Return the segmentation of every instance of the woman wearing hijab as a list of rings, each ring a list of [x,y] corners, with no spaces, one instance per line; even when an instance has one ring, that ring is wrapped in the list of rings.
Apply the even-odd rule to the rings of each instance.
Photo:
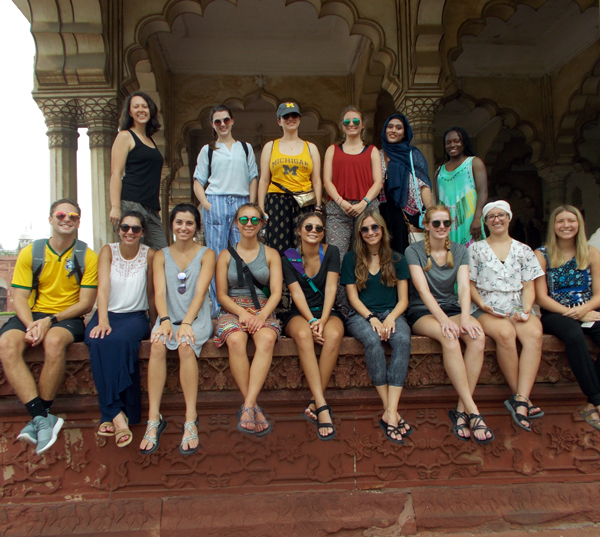
[[[391,249],[402,254],[409,244],[409,226],[419,229],[419,220],[421,211],[432,205],[431,186],[426,159],[420,150],[409,145],[413,135],[412,129],[406,117],[401,114],[394,114],[387,119],[382,132],[382,149],[381,154],[384,179],[384,190],[386,202],[381,204],[380,211],[385,220],[391,235]]]

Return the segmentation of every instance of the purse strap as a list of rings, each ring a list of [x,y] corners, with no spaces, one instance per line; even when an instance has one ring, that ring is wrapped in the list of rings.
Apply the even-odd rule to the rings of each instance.
[[[423,206],[418,186],[413,160],[413,151],[411,150],[409,154],[410,156],[410,161],[413,179],[415,187],[415,193],[417,200],[420,215],[424,214],[423,210]]]
[[[287,249],[284,254],[296,272],[300,274],[303,279],[307,282],[315,294],[319,294],[324,298],[323,294],[316,286],[310,277],[308,277],[304,270],[302,259],[298,251],[294,249]],[[319,253],[321,264],[322,264],[324,257],[324,253],[322,243],[319,247]]]
[[[294,195],[295,193],[291,191],[282,185],[278,183],[275,181],[271,180],[271,183],[281,190],[285,193],[289,195]]]

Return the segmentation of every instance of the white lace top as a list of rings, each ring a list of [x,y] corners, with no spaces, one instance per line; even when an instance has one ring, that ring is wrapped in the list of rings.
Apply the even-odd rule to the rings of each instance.
[[[128,313],[136,311],[145,311],[149,309],[147,294],[147,257],[149,246],[141,244],[137,256],[131,260],[127,260],[122,257],[120,252],[119,243],[110,243],[112,258],[110,277],[110,292],[108,310],[114,313]]]

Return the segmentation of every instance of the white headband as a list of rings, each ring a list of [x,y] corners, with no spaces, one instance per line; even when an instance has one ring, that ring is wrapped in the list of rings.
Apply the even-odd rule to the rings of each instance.
[[[492,202],[488,203],[484,206],[482,213],[484,219],[489,212],[493,209],[496,208],[504,210],[509,216],[509,219],[512,220],[512,212],[510,206],[506,201],[502,200]]]

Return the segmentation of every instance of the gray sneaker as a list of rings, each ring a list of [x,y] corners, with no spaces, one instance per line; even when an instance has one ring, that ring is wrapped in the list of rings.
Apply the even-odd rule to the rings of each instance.
[[[17,439],[32,445],[36,445],[38,441],[37,436],[37,429],[33,420],[31,420],[21,431],[17,438]]]
[[[36,454],[40,455],[49,449],[56,441],[58,433],[64,423],[64,420],[49,413],[47,417],[38,416],[34,418],[34,424],[37,430],[37,441]]]

